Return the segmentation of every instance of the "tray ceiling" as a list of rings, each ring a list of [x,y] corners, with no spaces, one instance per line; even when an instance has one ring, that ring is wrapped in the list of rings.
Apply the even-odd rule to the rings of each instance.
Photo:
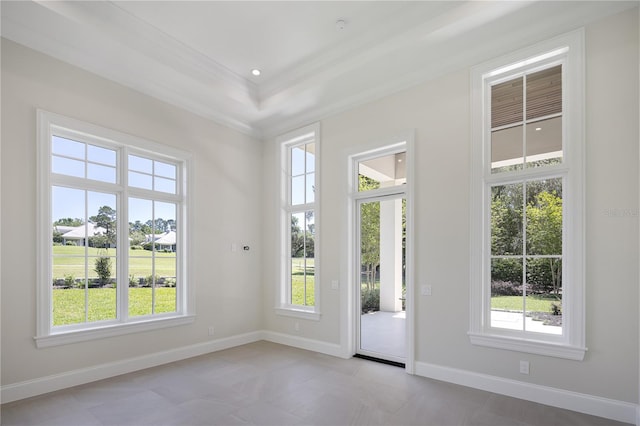
[[[579,27],[601,17],[637,6],[638,2],[456,1],[439,2],[435,1],[274,2],[94,1],[1,1],[2,36],[164,101],[257,137],[269,137],[412,86],[446,73],[461,69],[524,46]],[[255,67],[263,72],[258,78],[250,73]]]

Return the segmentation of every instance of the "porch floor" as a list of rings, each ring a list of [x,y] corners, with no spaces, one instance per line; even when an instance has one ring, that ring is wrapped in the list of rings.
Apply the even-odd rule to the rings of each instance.
[[[361,315],[361,348],[366,351],[401,358],[405,358],[406,326],[406,314],[404,311],[398,312],[388,312],[378,311]]]

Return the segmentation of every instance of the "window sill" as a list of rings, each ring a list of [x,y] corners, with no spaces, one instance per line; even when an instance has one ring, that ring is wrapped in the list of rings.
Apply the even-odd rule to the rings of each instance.
[[[311,310],[289,306],[282,306],[274,308],[277,315],[285,316],[303,319],[318,321],[320,320],[321,315],[319,312]]]
[[[185,315],[185,316],[161,318],[123,324],[116,324],[87,329],[60,332],[47,335],[34,337],[37,348],[43,348],[75,343],[129,334],[171,327],[193,323],[195,319],[195,315]]]
[[[587,348],[563,344],[509,337],[504,336],[469,332],[470,342],[475,345],[508,350],[534,354],[554,357],[572,360],[583,361]]]

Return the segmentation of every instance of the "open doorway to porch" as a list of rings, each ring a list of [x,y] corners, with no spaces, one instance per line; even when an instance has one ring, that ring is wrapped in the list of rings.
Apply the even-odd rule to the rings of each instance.
[[[355,268],[359,275],[356,281],[356,355],[380,360],[404,366],[407,348],[406,304],[406,250],[407,222],[406,208],[407,204],[406,185],[406,150],[401,150],[366,159],[358,162],[358,195],[355,201],[357,240],[357,252],[355,258]]]

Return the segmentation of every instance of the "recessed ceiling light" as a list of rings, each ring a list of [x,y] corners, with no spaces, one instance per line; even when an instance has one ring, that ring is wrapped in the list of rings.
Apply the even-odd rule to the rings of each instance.
[[[540,131],[543,129],[540,127],[535,128],[536,131]]]
[[[252,75],[256,76],[260,76],[261,75],[261,71],[258,69],[254,69],[251,71]]]

